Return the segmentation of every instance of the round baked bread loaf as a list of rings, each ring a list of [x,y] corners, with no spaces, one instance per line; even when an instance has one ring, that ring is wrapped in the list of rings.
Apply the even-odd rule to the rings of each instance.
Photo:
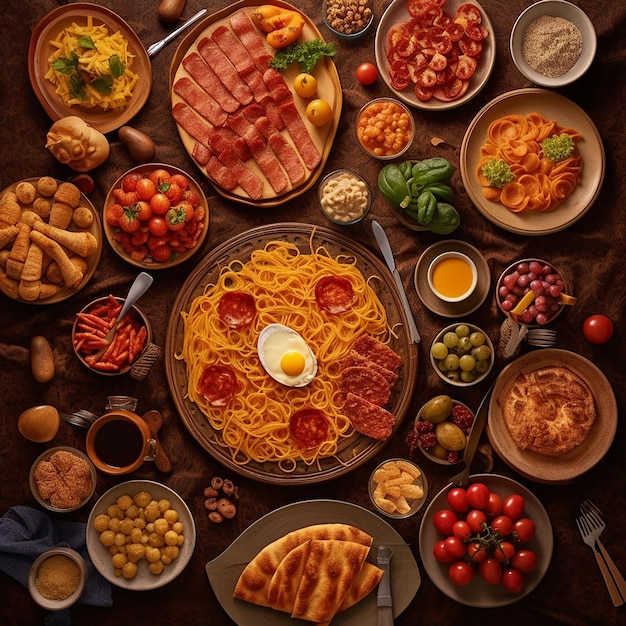
[[[596,411],[593,394],[584,380],[570,369],[560,366],[541,367],[531,372],[520,374],[508,391],[499,401],[506,426],[515,444],[522,449],[550,456],[558,456],[568,453],[585,440],[591,429],[596,417]]]

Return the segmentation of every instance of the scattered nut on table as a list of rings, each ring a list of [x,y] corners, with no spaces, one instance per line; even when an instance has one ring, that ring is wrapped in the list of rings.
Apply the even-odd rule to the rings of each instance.
[[[226,519],[231,519],[235,517],[237,512],[237,504],[239,500],[239,490],[232,480],[216,476],[211,479],[210,486],[205,488],[203,492],[205,500],[204,504],[205,508],[208,512],[208,518],[211,522],[220,523]]]

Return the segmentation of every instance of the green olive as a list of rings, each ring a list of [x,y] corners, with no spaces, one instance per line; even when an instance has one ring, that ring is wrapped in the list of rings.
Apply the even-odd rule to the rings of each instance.
[[[440,395],[434,397],[425,404],[420,415],[421,419],[434,423],[439,423],[445,420],[450,415],[452,408],[452,401],[450,397],[446,395]]]
[[[454,451],[460,451],[466,446],[466,437],[461,428],[452,422],[446,421],[436,425],[435,430],[438,443],[447,450]]]

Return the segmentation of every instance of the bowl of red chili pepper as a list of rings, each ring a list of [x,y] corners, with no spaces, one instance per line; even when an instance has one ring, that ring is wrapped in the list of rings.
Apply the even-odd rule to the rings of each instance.
[[[151,327],[145,314],[134,304],[120,321],[118,317],[126,299],[109,295],[90,302],[76,314],[72,330],[72,343],[75,354],[81,363],[93,372],[107,376],[115,376],[128,373],[150,345],[152,337]],[[115,326],[113,338],[109,340],[108,333]]]
[[[171,165],[160,163],[150,163],[137,166],[122,174],[108,191],[104,206],[104,231],[108,241],[116,253],[130,264],[149,270],[164,269],[183,263],[200,249],[208,233],[209,213],[208,201],[200,185],[185,171]]]

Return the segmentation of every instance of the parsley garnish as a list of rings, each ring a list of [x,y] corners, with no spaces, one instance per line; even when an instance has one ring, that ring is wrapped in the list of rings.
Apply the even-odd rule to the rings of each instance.
[[[276,69],[284,69],[294,62],[299,63],[301,72],[310,73],[319,60],[325,56],[333,57],[336,53],[336,46],[332,43],[327,43],[319,39],[315,39],[304,42],[294,42],[285,48],[278,50],[274,58],[270,63],[270,66]]]

